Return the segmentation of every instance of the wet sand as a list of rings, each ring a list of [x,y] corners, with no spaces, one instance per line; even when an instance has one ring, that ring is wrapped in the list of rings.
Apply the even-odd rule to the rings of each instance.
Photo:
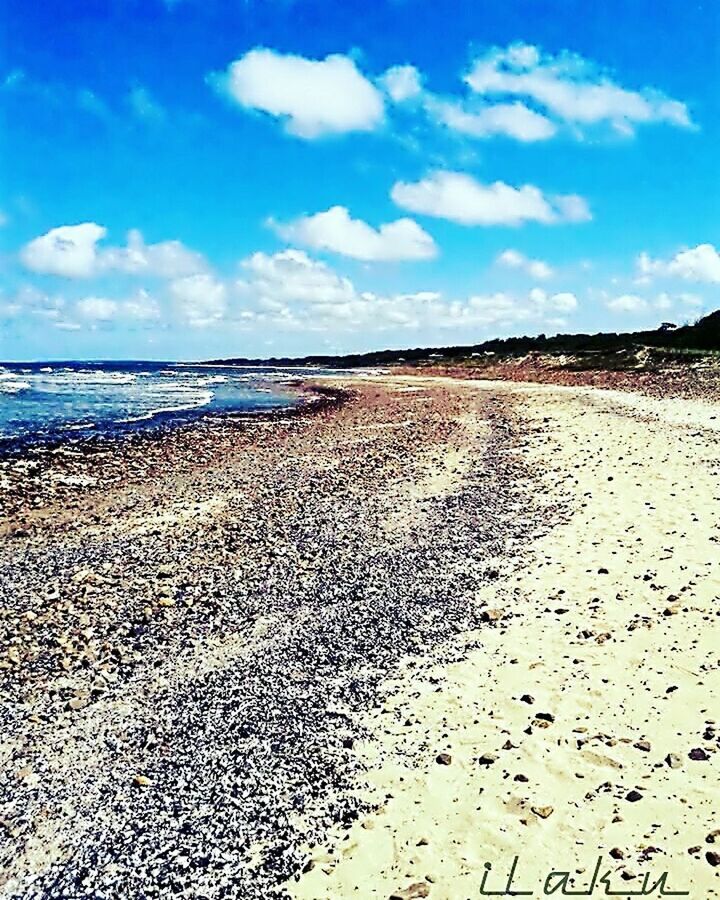
[[[541,875],[551,868],[569,870],[582,888],[599,855],[629,892],[649,870],[698,900],[718,893],[716,850],[718,767],[718,539],[720,411],[712,403],[660,399],[581,388],[409,377],[337,381],[350,397],[313,415],[248,423],[216,422],[102,456],[44,459],[39,468],[5,470],[6,535],[0,550],[0,732],[0,896],[15,897],[414,897],[476,897],[486,861],[505,874],[517,854],[523,881],[541,895]]]

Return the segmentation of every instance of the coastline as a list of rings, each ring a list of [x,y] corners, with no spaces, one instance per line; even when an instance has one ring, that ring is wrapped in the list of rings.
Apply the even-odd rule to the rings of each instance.
[[[11,519],[0,557],[4,636],[1,650],[3,765],[0,859],[6,872],[0,895],[31,897],[70,889],[87,898],[110,888],[155,896],[214,896],[221,888],[252,897],[431,896],[450,900],[476,892],[485,859],[503,866],[521,846],[526,877],[536,860],[591,869],[596,855],[622,849],[613,874],[670,870],[669,886],[717,892],[717,872],[704,857],[715,822],[707,801],[717,783],[717,740],[708,708],[717,692],[712,643],[718,625],[711,599],[720,588],[705,571],[718,514],[713,477],[720,425],[715,407],[642,398],[625,403],[607,391],[510,383],[457,381],[418,375],[322,381],[335,398],[313,413],[196,425],[100,458],[104,478],[80,492],[72,486]],[[666,695],[665,650],[673,647],[672,680],[678,689]],[[617,798],[618,787],[642,790],[642,803]],[[648,717],[651,699],[663,713],[663,734]],[[673,838],[651,825],[662,820],[680,826]],[[664,752],[682,757],[680,769],[663,763]],[[687,760],[693,748],[703,748],[706,760]],[[646,670],[650,689],[635,690]],[[625,536],[639,526],[640,543]],[[688,854],[685,837],[702,851]]]
[[[189,445],[197,441],[210,447],[233,439],[233,430],[242,429],[243,423],[268,422],[313,414],[343,402],[347,395],[343,391],[316,384],[305,383],[296,387],[298,398],[296,404],[266,410],[240,411],[199,411],[186,421],[163,421],[162,417],[151,423],[145,423],[132,428],[120,428],[113,435],[99,434],[76,439],[69,431],[64,438],[40,441],[17,441],[0,448],[0,535],[13,532],[6,522],[11,519],[23,531],[44,506],[77,499],[78,489],[91,487],[101,489],[105,484],[102,460],[120,461],[127,468],[126,477],[132,477],[132,469],[139,464],[141,468],[156,456],[161,464],[166,448],[169,455],[186,453]],[[117,471],[110,476],[116,483]],[[26,502],[32,494],[32,503]]]

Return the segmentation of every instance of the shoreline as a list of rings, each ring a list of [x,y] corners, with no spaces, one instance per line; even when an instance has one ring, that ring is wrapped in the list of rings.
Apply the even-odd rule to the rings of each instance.
[[[184,422],[160,422],[119,430],[113,434],[99,434],[75,439],[70,432],[66,437],[42,442],[18,440],[14,446],[0,446],[0,535],[13,532],[5,520],[13,518],[17,521],[23,513],[33,519],[38,509],[60,499],[56,490],[47,495],[49,488],[66,486],[68,499],[72,499],[74,489],[102,486],[102,472],[91,466],[91,461],[109,457],[125,461],[129,465],[146,454],[159,451],[165,445],[196,439],[212,442],[214,433],[222,433],[225,429],[242,428],[244,424],[270,422],[308,416],[331,409],[347,400],[347,392],[312,383],[297,386],[298,400],[294,405],[265,410],[201,412]],[[33,506],[28,508],[23,498],[33,494]],[[26,528],[26,523],[22,522],[15,527]],[[31,474],[27,470],[29,462],[33,467]]]
[[[706,739],[674,712],[714,696],[715,665],[702,675],[692,660],[712,660],[713,617],[704,555],[717,520],[712,471],[720,434],[713,407],[549,386],[422,377],[334,378],[326,387],[342,393],[316,414],[188,429],[123,460],[110,454],[104,464],[129,466],[70,502],[71,491],[11,525],[17,535],[0,548],[0,604],[4,609],[0,664],[3,779],[0,783],[0,860],[6,872],[0,895],[34,898],[70,890],[80,899],[111,890],[157,897],[215,895],[223,888],[250,898],[423,897],[451,900],[476,892],[485,859],[500,867],[514,848],[531,847],[539,860],[560,849],[577,869],[594,863],[592,838],[584,838],[582,860],[575,840],[600,828],[602,857],[616,847],[633,878],[669,859],[671,888],[699,885],[714,897],[718,872],[704,859],[705,836],[718,826],[706,809],[719,756],[716,732]],[[678,691],[665,695],[665,677],[639,693],[634,657],[644,653],[649,674],[665,664],[655,645],[660,634],[704,683],[699,694],[679,667],[672,668]],[[693,855],[644,822],[681,822],[668,790],[687,785],[688,815],[681,823],[703,846]],[[642,703],[657,691],[674,743],[666,748]],[[615,799],[618,784],[643,794],[642,804]],[[662,762],[664,750],[682,757],[678,770]],[[644,855],[637,842],[660,847],[664,856]],[[617,803],[626,825],[607,825]],[[708,494],[707,509],[689,499]],[[683,507],[671,506],[682,485]],[[708,758],[686,759],[698,747]],[[588,684],[597,695],[575,696]],[[611,711],[600,696],[618,698]]]

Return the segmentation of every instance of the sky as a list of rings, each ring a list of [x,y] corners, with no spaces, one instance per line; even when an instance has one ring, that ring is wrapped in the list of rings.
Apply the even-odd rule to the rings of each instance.
[[[46,0],[42,3],[0,2],[0,359],[180,359],[322,353],[467,343],[516,334],[627,330],[692,321],[720,305],[720,96],[720,4],[682,0],[501,0],[365,0]]]

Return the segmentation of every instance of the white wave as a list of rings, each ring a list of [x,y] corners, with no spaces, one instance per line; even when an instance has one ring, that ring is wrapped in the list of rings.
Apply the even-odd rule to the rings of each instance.
[[[88,429],[95,428],[95,423],[90,422],[88,423],[75,423],[61,426],[60,430],[67,431],[78,431]]]
[[[0,381],[0,393],[16,394],[31,388],[31,384],[26,381],[4,381]]]
[[[208,385],[219,384],[227,382],[228,380],[227,376],[211,376],[209,377],[200,378],[197,382],[198,385]]]
[[[213,400],[213,394],[209,391],[204,391],[195,403],[186,403],[178,406],[160,407],[152,409],[142,414],[124,419],[116,420],[120,423],[130,423],[148,420],[153,418],[158,415],[166,413],[181,412],[199,408],[208,404]]]
[[[136,380],[136,375],[133,373],[62,370],[61,372],[55,374],[49,383],[56,384],[108,385],[133,384]]]

